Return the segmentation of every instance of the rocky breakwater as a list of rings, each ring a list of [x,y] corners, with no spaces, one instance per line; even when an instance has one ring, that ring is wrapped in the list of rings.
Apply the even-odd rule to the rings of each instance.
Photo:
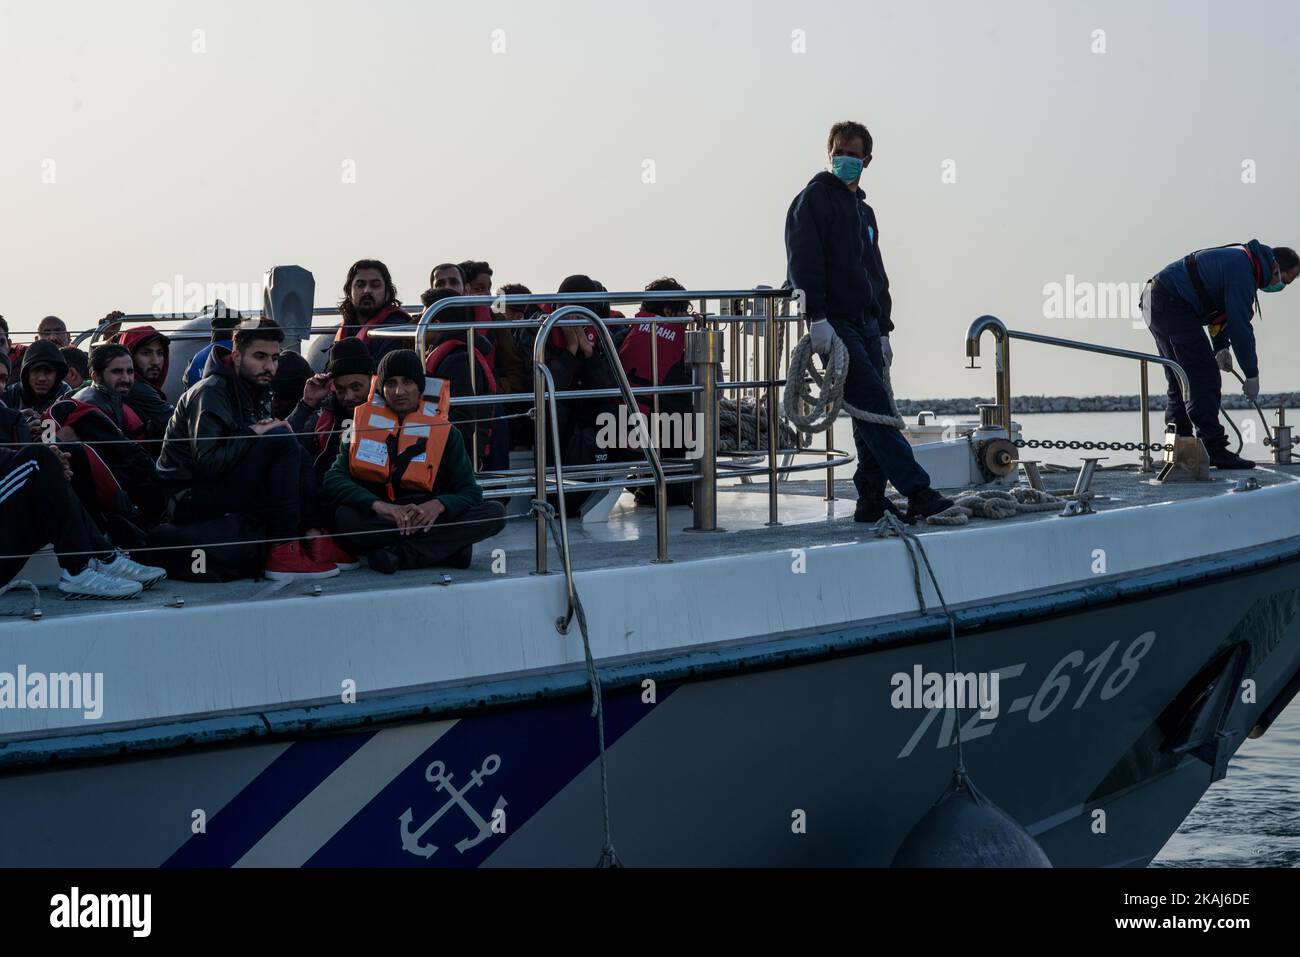
[[[1049,396],[1039,395],[1015,396],[1012,400],[1013,414],[1041,413],[1134,412],[1140,409],[1140,395],[1072,396]],[[977,405],[994,403],[994,399],[985,397],[940,399],[898,399],[897,403],[900,413],[905,416],[914,416],[921,411],[931,411],[940,416],[978,416]],[[1288,409],[1295,408],[1300,394],[1292,392],[1261,394],[1260,406],[1266,409],[1277,408],[1281,402]],[[1250,409],[1251,405],[1240,391],[1225,392],[1222,398],[1222,407],[1232,410]],[[1166,405],[1166,396],[1154,394],[1149,397],[1149,411],[1163,411]]]

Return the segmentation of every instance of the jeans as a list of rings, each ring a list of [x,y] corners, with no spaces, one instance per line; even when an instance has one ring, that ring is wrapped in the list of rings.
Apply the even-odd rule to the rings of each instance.
[[[899,430],[889,426],[864,422],[854,417],[852,426],[858,461],[853,479],[859,498],[883,495],[886,479],[901,493],[909,497],[931,484],[928,474],[916,461],[910,445]],[[844,391],[845,402],[860,410],[885,415],[890,415],[889,394],[883,378],[885,368],[878,324],[874,319],[864,323],[831,320],[832,327],[849,351],[850,365]]]
[[[1190,387],[1189,401],[1184,403],[1178,379],[1171,369],[1165,367],[1168,399],[1164,421],[1182,436],[1191,436],[1194,431],[1211,453],[1228,447],[1227,433],[1220,421],[1221,373],[1215,361],[1213,347],[1196,311],[1180,297],[1152,284],[1142,294],[1150,300],[1143,313],[1161,356],[1178,362],[1187,374]]]
[[[293,435],[278,429],[270,438],[249,438],[250,449],[217,484],[191,486],[173,499],[171,521],[179,525],[199,523],[233,513],[257,517],[264,523],[269,538],[291,540],[306,529],[323,525],[319,511],[319,491],[311,458]]]
[[[106,559],[113,552],[113,546],[96,527],[64,476],[62,465],[52,451],[44,446],[31,446],[21,450],[6,463],[0,478],[0,556],[15,556],[0,559],[0,585],[6,584],[20,571],[29,556],[47,544],[53,545],[59,565],[71,574],[82,572],[90,557]]]

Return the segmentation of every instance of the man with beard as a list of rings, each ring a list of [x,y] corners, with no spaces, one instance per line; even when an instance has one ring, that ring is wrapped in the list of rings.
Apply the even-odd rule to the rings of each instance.
[[[162,440],[174,408],[162,391],[167,376],[170,340],[151,326],[146,325],[127,330],[115,339],[129,350],[134,363],[135,375],[127,400],[145,422],[147,436],[151,440]],[[150,453],[157,455],[156,445]]]
[[[101,409],[126,437],[142,442],[147,438],[145,421],[128,401],[135,379],[135,366],[129,350],[119,343],[103,343],[93,348],[90,359],[90,383],[76,393],[73,398]]]
[[[203,379],[181,397],[167,432],[157,469],[158,477],[170,488],[169,519],[176,526],[194,525],[235,513],[264,531],[271,544],[264,561],[264,575],[270,579],[329,578],[340,572],[334,561],[320,561],[311,556],[320,547],[337,552],[314,515],[318,491],[308,457],[284,422],[271,417],[271,384],[279,363],[283,332],[273,324],[238,328],[233,337],[233,351],[214,346]],[[304,552],[298,538],[318,536]]]
[[[343,287],[343,297],[338,306],[343,321],[336,335],[336,341],[353,336],[365,344],[376,362],[386,353],[402,346],[402,340],[385,337],[370,337],[371,330],[384,325],[400,325],[410,323],[410,318],[403,311],[388,267],[380,260],[362,259],[351,265]]]
[[[227,349],[232,348],[232,337],[234,329],[238,327],[242,321],[242,315],[236,310],[230,309],[221,300],[217,300],[211,310],[211,342],[199,350],[187,368],[181,382],[182,392],[197,383],[203,376],[203,371],[214,345],[220,345]]]

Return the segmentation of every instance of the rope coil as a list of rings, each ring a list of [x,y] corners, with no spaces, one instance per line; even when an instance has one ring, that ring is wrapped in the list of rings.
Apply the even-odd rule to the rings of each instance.
[[[902,430],[906,425],[897,408],[887,365],[881,372],[891,413],[886,415],[858,410],[843,399],[850,363],[848,349],[837,335],[833,338],[831,352],[826,361],[824,373],[819,373],[812,360],[813,350],[810,335],[805,335],[795,346],[790,356],[786,387],[783,394],[782,406],[784,417],[805,432],[820,432],[830,428],[842,409],[855,419]],[[820,387],[820,394],[815,400],[811,394],[810,383]]]

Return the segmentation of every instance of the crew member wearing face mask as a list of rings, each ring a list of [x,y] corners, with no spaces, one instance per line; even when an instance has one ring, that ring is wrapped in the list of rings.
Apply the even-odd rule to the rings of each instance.
[[[871,157],[872,137],[861,123],[844,122],[833,125],[827,143],[829,169],[815,176],[793,202],[788,211],[785,230],[789,283],[803,294],[813,348],[826,356],[837,336],[849,351],[850,363],[844,391],[845,401],[857,409],[890,416],[889,394],[884,379],[893,354],[889,344],[891,301],[879,249],[875,216],[857,183]],[[908,517],[929,517],[953,505],[931,488],[929,475],[916,461],[910,446],[898,429],[853,418],[853,430],[858,461],[854,482],[859,495],[854,520],[873,523],[893,507],[885,496],[886,480],[909,499]]]
[[[1184,403],[1176,375],[1167,367],[1168,397],[1165,420],[1180,436],[1196,435],[1205,445],[1212,466],[1223,469],[1250,469],[1254,463],[1228,451],[1228,437],[1220,421],[1221,371],[1232,371],[1234,353],[1245,377],[1243,392],[1256,402],[1259,397],[1259,371],[1252,320],[1258,308],[1257,291],[1279,292],[1300,275],[1300,257],[1289,247],[1270,248],[1253,239],[1247,243],[1198,250],[1168,265],[1147,284],[1142,296],[1143,321],[1151,331],[1161,355],[1177,361],[1189,377],[1190,399]]]

